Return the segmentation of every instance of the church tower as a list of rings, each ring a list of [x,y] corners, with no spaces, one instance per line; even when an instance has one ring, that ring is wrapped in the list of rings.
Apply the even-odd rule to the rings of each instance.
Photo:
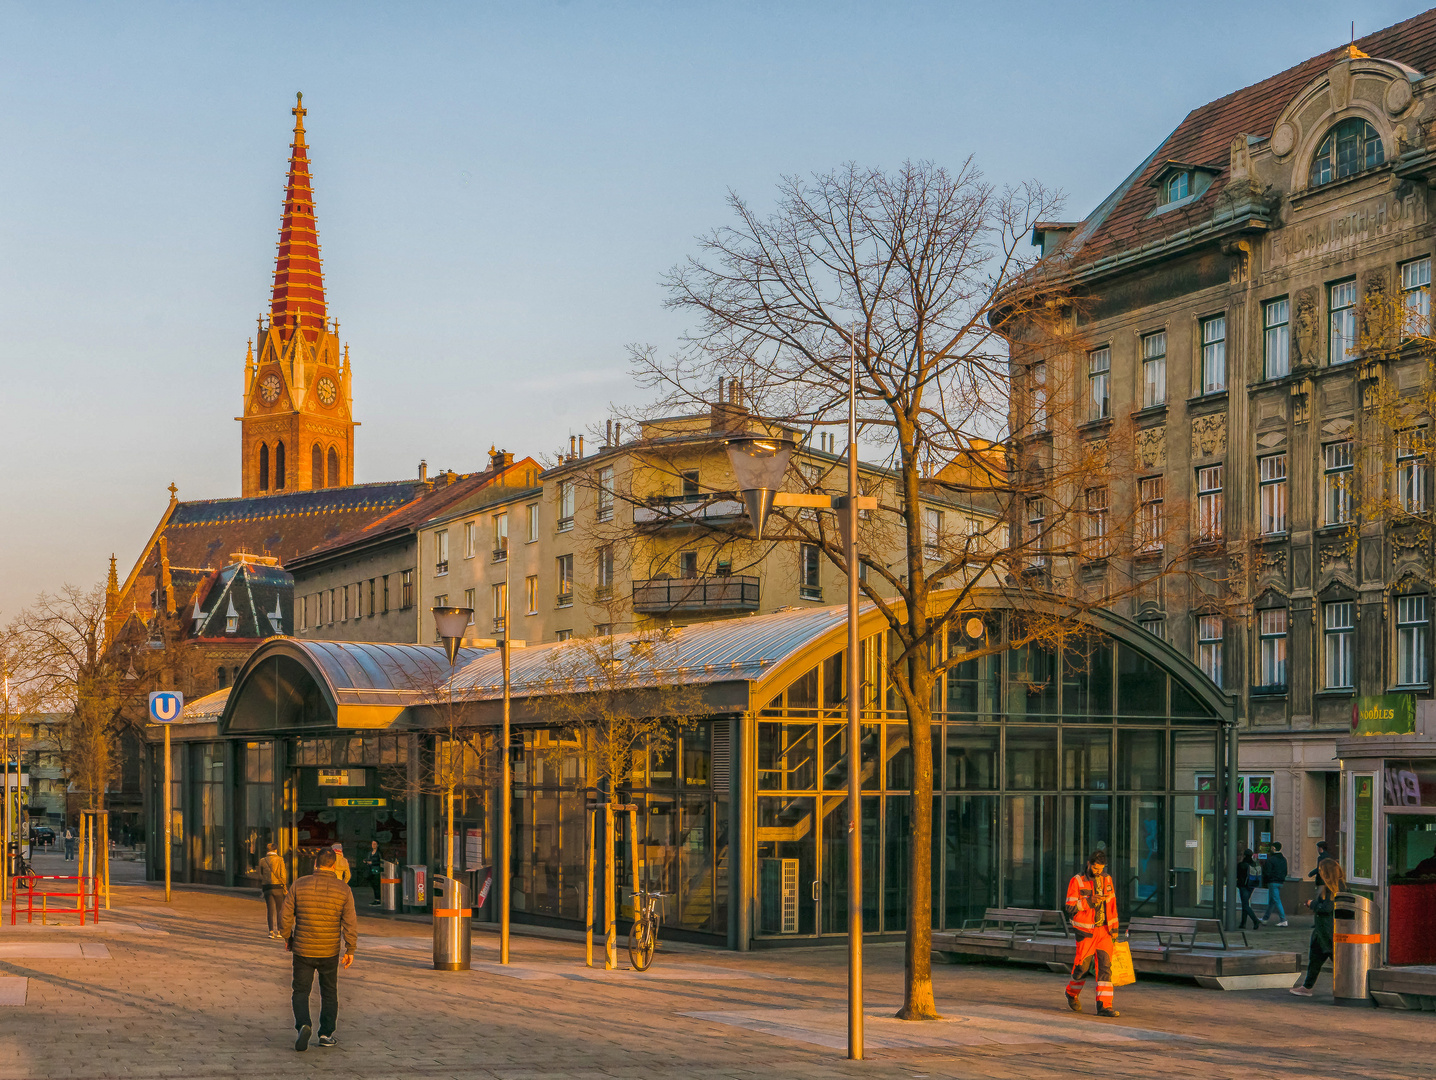
[[[352,418],[351,373],[347,345],[341,350],[338,321],[328,321],[304,127],[305,111],[300,94],[293,110],[295,122],[268,322],[260,316],[257,345],[251,340],[246,360],[242,433],[242,496],[249,497],[302,489],[353,484],[354,422]]]

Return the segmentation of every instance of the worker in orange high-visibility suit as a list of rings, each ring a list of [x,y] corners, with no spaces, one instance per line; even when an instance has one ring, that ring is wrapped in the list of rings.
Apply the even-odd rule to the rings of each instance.
[[[1099,1016],[1114,1017],[1120,1015],[1113,1007],[1113,984],[1111,980],[1113,937],[1118,932],[1118,915],[1113,880],[1106,872],[1106,854],[1099,850],[1089,857],[1085,871],[1074,876],[1070,881],[1064,908],[1077,937],[1076,957],[1065,996],[1072,1011],[1082,1011],[1079,997],[1089,973],[1094,973],[1097,979],[1096,992]]]

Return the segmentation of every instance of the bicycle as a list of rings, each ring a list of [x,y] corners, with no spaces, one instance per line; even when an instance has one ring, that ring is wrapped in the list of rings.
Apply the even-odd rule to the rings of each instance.
[[[629,933],[628,948],[633,970],[644,971],[650,966],[656,949],[660,920],[659,903],[667,894],[639,889],[635,914]]]

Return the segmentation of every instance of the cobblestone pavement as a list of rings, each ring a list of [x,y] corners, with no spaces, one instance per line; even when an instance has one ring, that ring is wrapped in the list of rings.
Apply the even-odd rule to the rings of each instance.
[[[1119,1021],[1071,1014],[1064,1005],[1061,976],[1035,969],[937,965],[934,976],[943,1023],[907,1024],[891,1019],[901,999],[902,948],[889,945],[868,947],[868,1061],[844,1060],[845,951],[840,947],[770,950],[741,955],[684,944],[662,951],[649,973],[585,969],[581,942],[515,935],[511,968],[500,969],[492,933],[476,932],[472,972],[433,972],[426,925],[363,914],[357,963],[340,977],[339,1046],[295,1054],[288,1006],[289,956],[266,936],[262,903],[253,893],[177,889],[171,906],[153,885],[123,884],[115,888],[114,907],[99,928],[30,930],[5,926],[0,953],[0,1080],[108,1077],[461,1077],[545,1080],[549,1078],[950,1077],[1028,1078],[1397,1077],[1436,1077],[1436,1019],[1428,1014],[1331,1007],[1329,974],[1309,1001],[1278,990],[1225,993],[1148,979],[1118,991]]]

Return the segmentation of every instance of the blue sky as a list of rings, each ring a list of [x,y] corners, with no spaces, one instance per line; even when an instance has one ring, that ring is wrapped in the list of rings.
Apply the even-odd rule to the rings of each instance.
[[[1036,179],[1065,191],[1073,218],[1092,209],[1192,108],[1345,41],[1421,11],[1415,3],[1229,0],[1182,6],[1156,3],[636,3],[551,0],[520,4],[0,3],[0,366],[0,449],[7,464],[0,494],[0,620],[44,588],[100,581],[112,550],[125,574],[163,508],[172,479],[185,499],[238,494],[238,415],[245,343],[268,300],[295,90],[303,90],[329,305],[353,351],[359,481],[413,475],[421,457],[433,468],[476,469],[491,443],[542,456],[604,417],[608,402],[633,399],[624,356],[629,341],[669,346],[684,326],[662,307],[658,276],[692,250],[694,235],[726,220],[722,200],[730,187],[762,205],[780,174],[824,170],[847,160],[887,167],[920,157],[954,165],[971,154],[994,181]]]

